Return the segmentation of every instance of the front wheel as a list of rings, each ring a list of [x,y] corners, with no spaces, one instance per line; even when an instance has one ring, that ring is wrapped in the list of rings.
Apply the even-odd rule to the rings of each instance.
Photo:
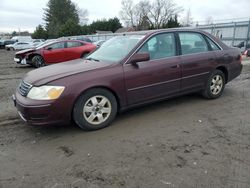
[[[87,51],[85,54],[84,52],[81,56],[82,59],[83,57],[83,59],[87,57],[89,54]]]
[[[39,55],[37,55],[33,57],[32,60],[32,65],[37,68],[45,66],[45,63],[43,57]]]
[[[73,118],[75,122],[78,126],[84,130],[95,130],[103,128],[109,125],[114,119],[116,115],[117,111],[117,103],[116,99],[112,93],[105,89],[99,88],[95,88],[97,89],[91,89],[86,92],[79,97],[74,106],[73,113]]]
[[[221,96],[223,92],[225,85],[225,76],[223,72],[219,70],[215,70],[215,71],[210,74],[212,75],[210,75],[205,88],[202,93],[205,98],[211,99],[215,99]]]

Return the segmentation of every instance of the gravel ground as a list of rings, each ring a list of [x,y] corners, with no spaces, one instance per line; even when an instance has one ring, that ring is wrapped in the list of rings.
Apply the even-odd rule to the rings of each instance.
[[[0,187],[20,187],[24,188],[31,187],[59,188],[64,187],[84,187],[99,188],[122,187],[136,188],[169,187],[191,188],[195,187],[212,188],[247,188],[250,184],[250,96],[250,60],[244,60],[243,74],[226,86],[223,96],[216,100],[206,100],[197,95],[189,95],[135,109],[118,116],[115,121],[110,127],[95,132],[84,132],[74,126],[33,127],[25,125],[19,118],[11,100],[11,96],[24,74],[33,69],[28,66],[19,66],[13,63],[13,52],[0,51]]]

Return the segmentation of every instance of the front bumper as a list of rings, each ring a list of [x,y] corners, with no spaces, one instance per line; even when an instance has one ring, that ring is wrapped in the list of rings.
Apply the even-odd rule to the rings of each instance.
[[[26,59],[25,58],[23,59],[15,57],[14,58],[14,62],[20,64],[24,65],[28,64]]]
[[[38,101],[32,100],[22,96],[17,92],[12,97],[15,106],[21,119],[25,122],[30,125],[42,125],[63,124],[69,124],[71,121],[71,114],[69,108],[65,108],[64,104],[58,103],[55,101]]]

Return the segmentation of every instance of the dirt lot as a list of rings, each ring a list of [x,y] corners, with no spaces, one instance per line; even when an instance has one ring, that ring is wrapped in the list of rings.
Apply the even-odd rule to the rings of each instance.
[[[46,187],[50,188],[75,187],[107,188],[112,187],[150,188],[155,187],[178,187],[182,188],[205,187],[246,188],[250,186],[250,66],[250,61],[245,61],[242,75],[227,85],[223,96],[216,100],[206,100],[197,95],[190,95],[151,105],[130,111],[118,116],[115,122],[108,128],[93,132],[84,132],[74,126],[32,127],[25,125],[19,118],[11,100],[11,96],[24,74],[33,69],[29,67],[18,66],[13,63],[13,52],[0,51],[0,187],[24,187]]]

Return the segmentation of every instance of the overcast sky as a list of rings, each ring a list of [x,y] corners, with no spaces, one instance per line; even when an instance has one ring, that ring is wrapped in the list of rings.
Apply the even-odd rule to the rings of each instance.
[[[11,32],[15,30],[18,31],[19,29],[22,31],[27,30],[32,32],[38,24],[44,24],[43,18],[43,10],[46,6],[47,2],[46,0],[0,0],[0,32]],[[190,7],[192,18],[196,21],[205,21],[207,17],[211,17],[215,20],[220,20],[238,18],[243,18],[246,20],[248,20],[250,16],[250,0],[194,0],[173,0],[178,6],[182,6],[186,12]],[[76,3],[77,3],[80,8],[88,9],[89,15],[88,17],[90,21],[98,19],[107,18],[112,18],[116,16],[119,18],[119,13],[121,5],[121,0],[71,0]],[[187,13],[184,11],[181,16]],[[134,0],[135,3],[140,0]]]

